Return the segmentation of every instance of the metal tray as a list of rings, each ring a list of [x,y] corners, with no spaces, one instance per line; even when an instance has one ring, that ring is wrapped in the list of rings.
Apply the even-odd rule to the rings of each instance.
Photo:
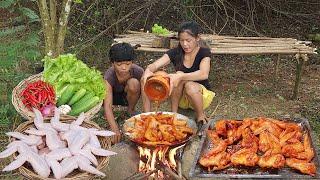
[[[290,120],[297,123],[302,127],[303,131],[307,131],[311,139],[311,143],[313,148],[315,152],[315,156],[312,161],[314,162],[317,168],[316,174],[313,178],[313,176],[303,174],[291,168],[286,166],[278,170],[263,170],[259,167],[230,167],[223,170],[215,171],[210,172],[203,168],[198,162],[202,154],[207,151],[210,146],[212,146],[211,142],[207,137],[207,133],[204,133],[202,137],[198,148],[192,165],[190,169],[189,176],[191,177],[214,178],[242,178],[240,179],[249,178],[269,178],[267,179],[273,178],[277,179],[281,178],[292,179],[320,179],[320,170],[318,154],[319,154],[318,148],[316,147],[315,142],[316,137],[311,129],[310,125],[308,120],[304,118],[295,118]],[[210,128],[214,127],[216,121],[222,118],[215,118],[210,121],[207,125],[205,129],[206,131],[210,126]]]

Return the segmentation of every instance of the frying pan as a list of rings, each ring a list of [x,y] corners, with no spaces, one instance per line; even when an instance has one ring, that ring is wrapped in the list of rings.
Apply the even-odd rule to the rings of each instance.
[[[169,112],[162,112],[160,113],[165,114],[176,115],[176,118],[180,120],[183,120],[187,122],[188,127],[192,128],[193,132],[193,134],[188,136],[185,140],[181,141],[173,142],[172,144],[168,145],[160,144],[156,144],[152,145],[148,144],[135,140],[132,133],[125,131],[129,128],[134,128],[134,123],[135,119],[141,120],[140,116],[142,115],[146,115],[158,113],[160,112],[148,112],[146,113],[142,113],[134,116],[126,120],[125,121],[123,127],[123,131],[126,137],[135,143],[143,147],[148,147],[165,146],[176,147],[180,145],[184,144],[190,140],[195,136],[198,129],[196,124],[195,121],[183,115],[177,113]]]

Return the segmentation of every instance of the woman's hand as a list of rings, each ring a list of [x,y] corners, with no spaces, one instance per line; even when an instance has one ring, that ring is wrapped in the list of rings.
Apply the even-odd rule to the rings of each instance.
[[[144,86],[146,84],[146,80],[151,76],[154,74],[154,73],[147,68],[144,72],[143,76],[142,77],[142,82]]]
[[[180,71],[178,71],[174,74],[170,74],[168,75],[170,79],[170,94],[169,92],[170,96],[173,89],[174,88],[178,87],[178,86],[180,83],[182,79],[182,77],[184,73]]]

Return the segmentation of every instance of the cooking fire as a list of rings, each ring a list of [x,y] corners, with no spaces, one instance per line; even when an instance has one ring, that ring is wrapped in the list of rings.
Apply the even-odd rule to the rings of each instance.
[[[160,179],[165,179],[167,175],[168,176],[181,176],[181,170],[179,170],[177,163],[178,160],[180,164],[181,159],[179,159],[182,157],[177,157],[177,162],[175,157],[177,153],[177,151],[184,147],[185,144],[182,145],[174,148],[171,148],[170,150],[169,146],[158,146],[153,149],[148,149],[150,148],[138,146],[139,156],[140,158],[138,170],[146,174],[151,172],[151,171],[155,172],[150,175],[151,178]],[[171,171],[169,172],[163,172],[163,170],[167,171]]]

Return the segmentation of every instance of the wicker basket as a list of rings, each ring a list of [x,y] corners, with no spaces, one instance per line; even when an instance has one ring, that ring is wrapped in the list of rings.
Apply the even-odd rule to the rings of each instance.
[[[25,163],[24,165],[19,168],[20,173],[25,177],[28,179],[32,179],[32,180],[36,179],[47,180],[52,180],[54,179],[52,173],[50,174],[49,178],[44,178],[35,173],[29,163]],[[63,179],[68,180],[92,179],[96,176],[95,175],[77,170],[75,170],[70,174],[66,177]],[[16,132],[20,132],[22,133],[26,130],[32,127],[35,128],[33,121],[28,121],[19,125],[15,130]],[[100,170],[104,168],[108,165],[109,159],[109,157],[96,156],[98,161],[98,166],[96,167],[99,171]],[[102,148],[104,149],[108,149],[110,148],[112,143],[110,137],[98,137]],[[84,121],[81,126],[83,127],[90,128],[94,128],[101,129],[98,124],[95,123],[91,121]],[[70,123],[75,120],[77,119],[73,117],[70,118],[67,118],[59,121],[66,123]],[[10,142],[11,142],[16,139],[10,137]],[[45,122],[49,122],[50,120],[48,117],[45,121]],[[16,159],[16,153],[12,156]]]
[[[20,94],[26,87],[30,82],[34,82],[40,80],[42,80],[42,73],[38,73],[40,74],[33,75],[22,81],[13,89],[12,94],[12,103],[18,113],[23,117],[29,120],[33,120],[34,116],[34,113],[27,108],[25,106],[22,102]],[[95,114],[97,114],[99,111],[103,103],[102,101],[95,106],[91,109],[89,111],[85,112],[86,118],[87,119],[89,120],[93,118]],[[66,119],[71,118],[74,116],[66,115],[61,115],[61,119]]]

